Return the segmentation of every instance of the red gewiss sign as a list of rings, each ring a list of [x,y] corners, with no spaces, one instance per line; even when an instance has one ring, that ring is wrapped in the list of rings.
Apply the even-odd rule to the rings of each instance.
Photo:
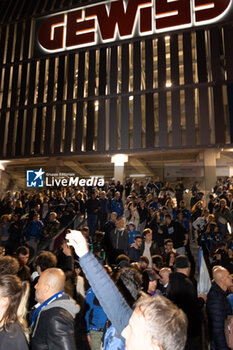
[[[171,31],[176,29],[202,25],[218,21],[229,11],[232,0],[128,0],[127,2],[122,0],[100,3],[53,15],[45,18],[38,31],[38,41],[41,48],[48,52],[52,52],[69,50],[86,46],[91,46],[116,40],[122,40],[138,36],[142,36],[162,32]]]

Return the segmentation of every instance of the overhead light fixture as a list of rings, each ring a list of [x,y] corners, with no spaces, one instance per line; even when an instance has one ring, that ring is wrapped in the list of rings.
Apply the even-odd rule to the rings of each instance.
[[[167,82],[166,85],[167,88],[172,87],[172,83],[171,82]]]
[[[4,170],[3,171],[5,170],[5,165],[4,164],[8,163],[11,161],[6,161],[2,160],[4,161],[0,161],[0,170]]]
[[[146,174],[132,174],[128,176],[131,178],[144,177],[146,177]]]
[[[117,154],[111,157],[111,162],[114,163],[115,166],[124,166],[124,163],[128,162],[128,155],[122,154]]]

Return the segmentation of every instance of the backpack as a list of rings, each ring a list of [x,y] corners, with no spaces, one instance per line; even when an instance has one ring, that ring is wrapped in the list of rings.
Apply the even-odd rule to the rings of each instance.
[[[225,336],[227,344],[230,349],[233,349],[233,315],[228,315],[225,321],[224,332],[225,330]]]

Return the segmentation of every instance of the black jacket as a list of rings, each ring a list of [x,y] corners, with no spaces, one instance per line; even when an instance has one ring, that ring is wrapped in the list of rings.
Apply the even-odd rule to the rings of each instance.
[[[124,230],[117,230],[116,228],[112,230],[110,234],[110,241],[111,249],[114,250],[118,250],[122,251],[122,253],[126,254],[128,249],[128,232]]]
[[[79,312],[79,307],[70,299],[68,295],[64,295],[60,298],[55,300],[51,303],[44,307],[40,313],[37,317],[35,324],[32,330],[31,347],[32,350],[76,350],[75,340],[74,333],[74,316]]]
[[[225,292],[214,282],[213,282],[210,290],[207,296],[207,304],[206,304],[212,341],[211,348],[213,350],[229,350],[229,349],[226,343],[224,331],[224,322],[228,314],[229,316],[232,312],[231,306],[228,300]]]
[[[128,241],[129,239],[128,232],[124,230],[117,230],[117,228],[113,229],[112,229],[110,233],[107,241],[108,245],[107,254],[107,259],[109,264],[115,264],[117,256],[121,254],[127,254],[128,246]]]
[[[140,257],[142,254],[141,249],[137,249],[134,247],[130,246],[128,250],[128,255],[130,259],[131,262],[138,262]]]
[[[184,246],[185,234],[187,234],[187,230],[184,226],[184,225],[177,221],[172,220],[170,224],[161,226],[161,228],[163,232],[163,237],[164,241],[169,238],[173,240],[175,250],[176,249]]]
[[[193,338],[201,336],[201,326],[202,318],[200,304],[198,299],[197,294],[191,281],[187,276],[182,273],[175,272],[170,274],[169,279],[169,283],[167,289],[167,296],[169,299],[186,313],[188,320],[188,338]]]
[[[92,198],[88,199],[85,206],[87,211],[87,214],[98,215],[98,212],[100,208],[100,203],[98,199],[97,198],[93,199]]]
[[[160,228],[160,224],[157,221],[157,217],[156,215],[152,217],[151,220],[149,220],[146,227],[150,228],[152,231],[152,233],[153,241],[157,243],[159,247],[164,247],[164,235],[158,233],[158,229]]]
[[[4,330],[4,329],[0,331],[0,349],[7,350],[28,350],[28,344],[25,336],[21,327],[16,322],[9,327],[9,330]]]
[[[145,222],[143,221],[147,220],[148,216],[149,216],[149,212],[147,208],[146,207],[142,209],[140,205],[138,205],[138,211],[140,218],[140,223]]]

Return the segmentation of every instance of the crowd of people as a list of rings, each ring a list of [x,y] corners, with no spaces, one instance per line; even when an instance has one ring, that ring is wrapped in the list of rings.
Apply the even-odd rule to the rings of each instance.
[[[212,350],[229,349],[224,331],[224,320],[232,314],[233,298],[233,284],[231,275],[233,271],[233,178],[219,178],[207,200],[196,181],[190,189],[191,198],[185,195],[186,189],[181,178],[172,186],[151,178],[145,183],[127,179],[124,184],[114,180],[105,183],[102,188],[61,188],[31,192],[23,190],[15,193],[7,192],[0,202],[0,342],[4,348],[26,350],[29,345],[32,350],[53,349],[81,349],[106,350],[141,349],[143,345],[150,349],[207,349],[210,342]],[[205,295],[197,293],[196,262],[192,252],[192,245],[198,245],[202,250],[212,283],[211,290]],[[59,236],[61,241],[59,247],[54,246],[54,239]],[[148,338],[145,345],[146,333]]]

